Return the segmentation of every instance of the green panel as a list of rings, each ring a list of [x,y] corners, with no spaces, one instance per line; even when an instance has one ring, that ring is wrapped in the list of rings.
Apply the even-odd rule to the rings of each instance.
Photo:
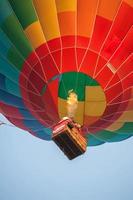
[[[28,27],[31,24],[36,21],[37,21],[37,19],[35,11],[33,7],[32,0],[21,0],[23,1],[17,0],[9,0],[10,3],[13,9],[21,24],[24,29]]]
[[[16,50],[15,48],[11,48],[8,53],[8,60],[19,70],[21,70],[24,62],[24,60]]]
[[[86,80],[86,86],[99,86],[99,83],[97,81],[86,75],[85,74]]]
[[[130,137],[131,135],[127,133],[128,134],[123,134],[123,135],[118,133],[117,131],[113,132],[104,130],[102,131],[101,131],[95,134],[96,137],[102,141],[107,142],[116,142],[121,141]]]
[[[87,146],[96,146],[106,143],[102,141],[96,138],[95,139],[95,135],[88,134],[87,137]]]
[[[117,133],[122,134],[129,134],[133,136],[133,122],[130,122],[126,123],[122,126],[124,127],[121,127],[118,131],[117,129]]]
[[[128,134],[124,134],[122,135],[118,134],[114,137],[112,138],[107,142],[119,142],[127,139],[131,137],[132,136]]]
[[[120,129],[113,132],[105,130],[99,132],[94,134],[95,135],[89,134],[87,135],[88,139],[88,146],[94,146],[99,145],[105,142],[117,142],[122,141],[131,137],[132,135],[133,137],[133,123],[131,122],[129,123],[125,123],[121,129],[120,127]]]
[[[95,80],[88,76],[82,73],[73,72],[70,72],[62,74],[62,76],[60,82],[58,95],[60,98],[67,99],[68,93],[68,91],[73,89],[76,93],[78,96],[78,100],[80,101],[84,101],[85,99],[85,87],[88,86],[95,86],[99,85]]]
[[[104,130],[102,131],[101,131],[95,134],[97,138],[102,139],[100,140],[107,142],[105,141],[109,141],[109,140],[117,135],[117,133],[109,131]]]
[[[23,30],[22,30],[20,25],[19,23],[16,19],[14,15],[10,15],[4,22],[1,27],[2,27],[3,30],[14,45],[15,45],[19,52],[21,52],[21,54],[25,57],[23,58],[27,58],[28,56],[32,51],[32,49],[30,45],[28,40],[24,34]]]

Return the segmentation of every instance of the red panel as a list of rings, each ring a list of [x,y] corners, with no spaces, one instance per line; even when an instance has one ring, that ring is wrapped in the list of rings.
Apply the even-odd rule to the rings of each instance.
[[[55,38],[57,39],[54,39],[50,41],[47,42],[49,48],[51,52],[56,50],[61,49],[61,39],[59,38]]]
[[[118,46],[117,42],[116,45],[114,42],[113,51],[107,53],[106,50],[108,50],[108,48],[114,39],[115,37],[119,39],[121,42],[133,24],[133,8],[124,2],[123,2],[120,8],[116,18],[114,22],[109,35],[104,46],[102,51],[102,55],[106,56],[109,60],[110,57],[116,49]]]
[[[133,72],[129,74],[126,74],[126,73],[119,76],[120,75],[115,74],[115,75],[112,79],[108,85],[108,87],[106,88],[108,88],[114,85],[119,84],[120,80],[122,85],[123,85],[123,89],[125,89],[132,86],[133,84]]]
[[[130,74],[122,80],[122,85],[124,90],[128,89],[129,87],[133,87],[133,72]]]
[[[133,70],[133,55],[126,61],[128,62],[126,62],[119,68],[117,72],[120,77],[122,78],[126,76],[132,72]]]
[[[19,88],[21,88],[21,92],[23,100],[25,105],[31,113],[31,114],[37,118],[40,123],[42,123],[42,120],[40,116],[38,116],[38,112],[37,114],[36,110],[41,110],[42,112],[42,108],[40,106],[39,108],[40,101],[39,104],[36,104],[35,100],[36,98],[39,102],[40,98],[40,97],[35,94],[28,91],[28,90],[32,91],[35,89],[31,88],[32,86],[26,81],[25,81],[23,76],[20,76],[20,85],[22,85],[26,88],[27,88],[29,89],[25,90],[21,87]]]
[[[49,114],[48,111],[48,100],[47,98],[45,99],[42,98],[42,96],[38,96],[33,94],[28,94],[28,96],[29,100],[33,102],[34,103],[32,104],[26,102],[25,101],[26,105],[32,114],[32,115],[36,117],[36,118],[39,122],[47,127],[48,126],[52,124],[47,123],[48,121],[51,122],[51,120],[48,115]],[[37,108],[37,107],[38,106],[40,107],[41,108]],[[51,105],[53,105],[52,103],[50,106],[52,107]],[[33,104],[34,104],[35,104],[34,106]]]
[[[35,97],[35,95],[38,100],[40,96],[32,91],[34,91],[34,90],[31,85],[27,82],[26,85],[23,86],[27,87],[27,90],[24,90],[22,87],[21,89],[23,100],[25,105],[29,108],[31,108],[31,111],[32,109],[33,111],[32,106],[36,107],[36,109],[41,109],[41,108],[38,103],[37,105],[36,102],[33,101],[34,99],[35,98],[31,99],[30,100],[29,96]],[[21,81],[23,81],[22,78]]]
[[[63,51],[59,50],[54,52],[53,51],[52,56],[55,62],[57,67],[58,67],[58,68],[60,72],[61,64],[61,58],[62,60],[61,56],[61,52]]]
[[[123,42],[115,53],[110,61],[111,64],[116,68],[118,68],[123,61],[127,59],[127,58],[133,51],[133,26],[128,33],[126,37]]]
[[[27,131],[31,131],[24,125],[23,121],[23,117],[17,108],[12,106],[7,105],[1,102],[0,103],[1,110],[3,115],[5,115],[5,116],[11,123],[20,128]]]
[[[112,74],[111,80],[110,78],[109,81],[107,85],[106,84],[106,89],[105,90],[107,90],[107,88],[111,87],[112,85],[117,84],[120,80],[120,76],[119,78],[118,74]]]
[[[29,82],[29,83],[33,89],[34,92],[39,94],[38,90],[36,88],[30,80],[29,77],[30,72],[31,74],[32,68],[31,69],[27,63],[25,63],[20,74],[20,80],[19,78],[21,89],[22,87],[24,91],[27,92],[27,82]]]
[[[45,110],[45,116],[46,114],[48,118],[46,119],[49,120],[47,119],[51,120],[52,124],[53,124],[59,121],[59,118],[57,108],[57,92],[58,92],[56,88],[56,91],[52,91],[51,93],[51,91],[53,84],[52,85],[52,81],[48,87],[47,87],[45,92],[44,93],[42,97],[42,100],[44,104]],[[53,95],[55,94],[55,96],[53,99]]]
[[[112,78],[107,86],[107,88],[108,88],[113,85],[120,81],[120,79],[122,79],[126,77],[126,76],[132,72],[133,66],[133,55],[129,56],[129,57],[125,63],[124,62],[122,66],[120,66],[120,67],[117,71],[116,73]]]
[[[103,88],[105,88],[111,78],[113,74],[111,70],[107,67],[105,66],[101,72],[99,73],[95,79],[97,80],[102,87]]]
[[[124,40],[119,47],[113,56],[109,61],[109,64],[110,62],[112,66],[113,64],[113,67],[117,69],[127,58],[133,51],[133,45],[132,41],[133,43],[132,37],[133,39],[133,29],[132,27],[126,36]],[[101,62],[100,64],[100,59],[102,58],[99,58],[98,63],[96,69],[95,75],[97,74],[101,67],[102,68],[104,66]],[[104,55],[105,57],[105,54]]]
[[[63,36],[61,37],[62,43],[62,48],[69,47],[74,47],[75,45],[75,36]]]
[[[47,44],[45,44],[47,43],[43,44],[39,47],[36,49],[36,52],[39,57],[40,58],[41,58],[47,55],[48,53],[49,55],[49,50]]]
[[[1,102],[0,101],[1,112],[2,114],[7,116],[8,117],[12,117],[20,119],[23,119],[23,117],[17,108],[6,104]]]
[[[119,95],[123,90],[122,88],[121,81],[119,84],[115,85],[116,86],[109,88],[111,89],[106,90],[105,93],[107,100],[107,102],[109,102]]]
[[[96,117],[95,115],[95,117],[89,116],[84,116],[84,125],[85,125],[89,126],[93,124],[97,121],[98,121],[100,117]]]
[[[102,55],[107,59],[109,59],[112,54],[113,56],[113,54],[122,41],[121,42],[120,38],[115,35],[113,35],[111,40],[107,47],[106,47],[105,51],[102,51],[101,54]]]
[[[56,79],[52,81],[48,84],[48,88],[51,94],[51,96],[53,100],[55,107],[56,105],[56,110],[58,110],[58,92],[59,82],[59,78]]]
[[[77,48],[76,51],[77,59],[78,67],[78,69],[84,57],[86,50],[86,49]]]
[[[131,97],[132,99],[131,94],[131,88],[130,88],[126,90],[125,90],[118,94],[116,98],[112,101],[111,102],[110,104],[114,104],[118,103],[119,105],[119,103],[124,101],[127,102],[128,105],[128,101]]]
[[[98,55],[95,53],[89,50],[88,50],[82,64],[80,68],[80,72],[86,73],[88,75],[92,77],[95,69],[97,59]]]
[[[34,85],[38,92],[41,93],[42,89],[46,83],[45,77],[42,77],[43,75],[43,73],[42,71],[40,75],[41,75],[41,77],[39,76],[38,75],[38,74],[34,72],[36,71],[31,71],[30,76],[29,74],[29,79]],[[38,65],[34,66],[39,69],[40,67],[39,63]],[[30,89],[32,89],[31,91],[35,91],[33,89],[34,89],[31,85]]]
[[[11,123],[20,128],[29,132],[30,132],[30,128],[29,130],[28,128],[24,126],[23,121],[20,119],[16,119],[11,117],[7,117],[7,118]]]
[[[96,51],[99,52],[101,47],[102,47],[104,41],[111,26],[112,22],[113,21],[109,21],[109,20],[102,17],[101,16],[97,16],[96,19],[93,33],[90,45],[90,49],[91,48]]]
[[[75,50],[74,48],[70,48],[68,49],[63,49],[62,52],[62,73],[72,71],[77,71],[76,60]]]
[[[76,47],[83,48],[87,49],[86,48],[88,47],[90,40],[90,38],[79,36],[77,36],[76,43]]]
[[[29,63],[29,64],[32,69],[32,65],[33,66],[37,63],[39,59],[36,53],[37,52],[33,52],[28,56],[30,57],[26,58],[26,62]]]
[[[55,64],[54,61],[50,55],[47,56],[41,60],[42,64],[43,64],[43,68],[46,75],[47,80],[51,79],[52,77],[57,75],[59,73],[58,69],[57,69]]]
[[[95,68],[93,76],[95,79],[95,75],[96,76],[99,71],[100,73],[100,71],[107,62],[103,57],[99,56],[96,62],[96,65],[93,67]]]

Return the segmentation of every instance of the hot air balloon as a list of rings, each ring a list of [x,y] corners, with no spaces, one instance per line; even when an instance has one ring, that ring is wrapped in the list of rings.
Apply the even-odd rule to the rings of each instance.
[[[44,140],[51,140],[53,128],[62,118],[67,116],[71,113],[75,122],[81,125],[83,134],[87,141],[87,146],[96,146],[108,142],[118,142],[127,139],[133,135],[133,46],[133,0],[114,0],[110,1],[104,0],[26,0],[21,1],[17,0],[1,0],[0,3],[0,112],[13,124],[18,127],[27,131],[33,135]],[[71,92],[76,95],[77,99],[76,103],[70,107],[75,109],[71,112],[68,108],[68,99]]]

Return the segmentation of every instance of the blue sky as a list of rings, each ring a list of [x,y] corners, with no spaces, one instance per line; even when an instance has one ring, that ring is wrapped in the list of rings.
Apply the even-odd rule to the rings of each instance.
[[[87,153],[70,162],[56,146],[53,142],[46,142],[35,137],[19,129],[6,126],[1,126],[0,129],[0,200],[73,200],[132,200],[133,198],[133,137],[123,142],[110,144],[106,144],[96,147],[92,147],[88,148]],[[5,120],[1,115],[1,119]]]

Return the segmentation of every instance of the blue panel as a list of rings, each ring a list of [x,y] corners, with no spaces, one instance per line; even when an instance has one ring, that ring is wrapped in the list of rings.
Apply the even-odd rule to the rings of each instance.
[[[11,7],[7,0],[0,0],[0,25],[5,21],[7,17],[11,15],[13,12]]]
[[[34,116],[30,113],[28,109],[24,106],[23,110],[22,108],[19,108],[19,111],[24,118],[24,119],[29,120],[31,120],[31,124],[33,119],[34,120],[36,120]]]
[[[0,29],[0,53],[6,57],[7,57],[8,52],[12,45],[11,44],[11,43],[1,28]]]
[[[4,75],[6,77],[5,81],[6,87],[7,92],[8,92],[16,96],[20,97],[21,95],[19,85],[19,71],[15,70],[17,69],[12,66],[13,65],[8,64],[8,62],[2,58],[0,58],[0,74]]]
[[[5,81],[5,76],[1,74],[0,75],[0,89],[5,90],[6,90]]]
[[[0,101],[1,101],[7,104],[15,107],[24,108],[23,102],[22,102],[21,98],[15,97],[17,96],[12,95],[5,91],[0,90]]]
[[[86,145],[91,146],[96,146],[106,143],[102,141],[97,139],[96,137],[95,139],[95,136],[88,134],[87,136],[88,140],[88,144]]]
[[[19,93],[18,88],[19,86],[15,84],[13,84],[13,82],[7,79],[4,75],[0,74],[0,88],[4,93],[4,91],[10,94],[12,94],[17,97],[21,97],[20,96],[16,94]]]
[[[23,124],[29,129],[38,137],[45,140],[51,140],[51,136],[52,132],[50,128],[47,128],[38,121],[26,108],[25,106],[25,109],[20,109],[19,107],[19,112],[21,113],[24,118],[23,120]]]
[[[8,91],[9,93],[19,97],[21,97],[21,95],[19,85],[10,80],[6,78],[5,82],[6,86],[7,93]]]
[[[8,61],[3,59],[3,58],[0,57],[0,73],[4,75],[9,79],[13,81],[18,81],[20,72],[12,65],[8,63]]]
[[[40,138],[41,139],[49,141],[51,140],[51,135],[50,134],[46,134],[48,133],[44,131],[38,131],[37,133],[36,131],[36,136]]]
[[[45,126],[43,125],[39,122],[36,120],[28,120],[24,119],[23,122],[24,125],[29,129],[38,137],[45,140],[51,140],[51,136],[52,132],[51,129],[43,127]]]
[[[36,120],[27,120],[26,118],[26,121],[24,117],[24,122],[25,126],[26,126],[34,132],[42,130],[44,127],[43,125]]]

